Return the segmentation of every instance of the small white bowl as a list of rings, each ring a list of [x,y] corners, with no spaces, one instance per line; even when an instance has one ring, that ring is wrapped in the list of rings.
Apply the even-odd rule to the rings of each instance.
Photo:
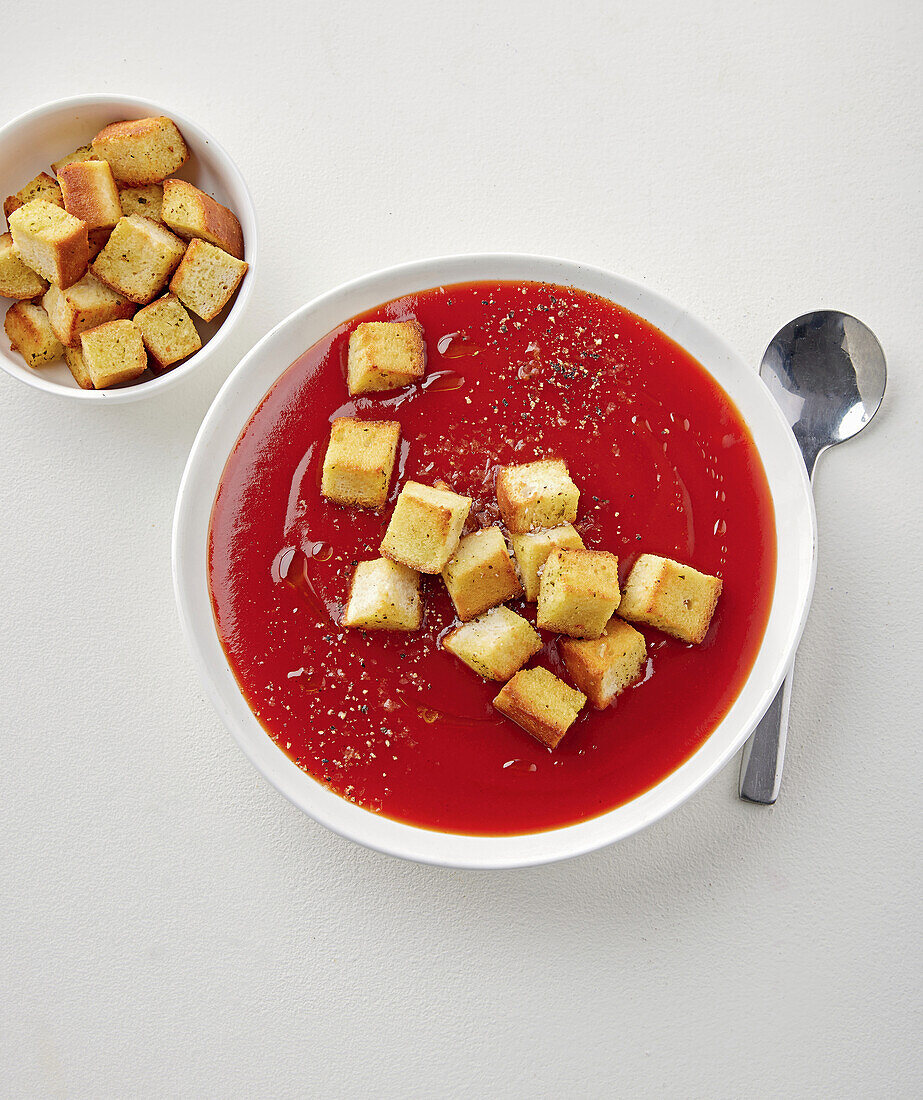
[[[37,107],[0,128],[0,198],[14,193],[41,171],[51,174],[50,164],[90,141],[107,124],[125,119],[164,115],[176,121],[192,154],[177,176],[190,181],[234,211],[240,221],[249,270],[229,308],[212,324],[195,323],[203,339],[203,349],[165,373],[110,389],[86,390],[79,387],[63,361],[32,370],[18,354],[11,351],[5,333],[0,334],[0,364],[9,374],[38,389],[79,400],[124,403],[148,397],[179,382],[216,351],[240,319],[250,297],[258,248],[257,220],[253,201],[239,169],[224,148],[195,122],[171,108],[140,98],[99,94],[62,99]],[[11,303],[0,298],[4,313]]]
[[[816,527],[813,501],[805,466],[792,432],[758,374],[702,323],[650,289],[601,270],[564,260],[509,254],[486,254],[425,260],[375,273],[346,284],[306,304],[268,333],[234,370],[212,404],[193,445],[179,492],[173,530],[173,572],[180,619],[198,671],[221,718],[251,761],[278,790],[317,821],[340,834],[376,850],[425,863],[474,868],[504,868],[544,863],[581,854],[629,836],[677,807],[723,767],[745,741],[775,695],[800,639],[814,584]],[[354,315],[392,299],[431,287],[475,280],[533,280],[573,286],[601,295],[639,314],[687,349],[730,395],[748,425],[764,463],[774,505],[777,530],[777,565],[775,590],[767,628],[751,673],[728,713],[694,755],[652,789],[617,809],[571,826],[516,836],[472,836],[431,831],[376,815],[342,799],[297,767],[273,742],[251,712],[229,666],[217,635],[207,584],[208,526],[214,498],[228,456],[255,408],[286,367],[324,335]]]

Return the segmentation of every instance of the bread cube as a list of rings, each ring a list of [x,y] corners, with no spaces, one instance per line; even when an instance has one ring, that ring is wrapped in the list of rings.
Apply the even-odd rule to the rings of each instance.
[[[61,169],[67,165],[76,162],[82,162],[101,159],[93,149],[91,144],[87,144],[77,149],[60,160],[53,162],[51,166],[56,177]]]
[[[3,208],[7,220],[15,210],[35,199],[40,198],[53,204],[60,208],[64,208],[61,188],[56,181],[46,174],[42,172],[15,194],[7,197],[4,201]]]
[[[443,570],[442,575],[459,618],[464,621],[472,619],[488,609],[522,594],[522,587],[500,527],[492,526],[461,538],[456,551]]]
[[[548,459],[515,466],[501,467],[498,473],[496,487],[497,502],[505,524],[512,534],[522,534],[535,529],[551,528],[575,521],[577,514],[579,491],[570,477],[566,463],[559,459]]]
[[[419,629],[422,623],[423,604],[420,594],[420,573],[403,565],[384,558],[358,563],[352,581],[342,625],[367,630],[377,629],[403,631],[414,631]]]
[[[94,385],[85,364],[81,348],[64,346],[64,359],[75,380],[82,389],[93,389]]]
[[[549,555],[541,575],[537,608],[537,624],[540,629],[548,629],[577,638],[598,638],[620,602],[618,558],[610,552],[574,549],[558,549]]]
[[[188,182],[176,179],[166,179],[163,184],[162,221],[179,236],[185,239],[200,238],[214,245],[238,259],[243,259],[244,254],[242,230],[238,219],[233,212]]]
[[[552,551],[559,548],[574,549],[584,549],[584,544],[580,535],[572,525],[568,523],[555,528],[519,535],[510,535],[527,600],[534,601],[538,599],[540,572]]]
[[[88,260],[91,262],[95,259],[105,246],[111,234],[111,229],[107,228],[88,230]]]
[[[95,388],[100,389],[138,378],[146,370],[147,358],[140,332],[130,320],[114,320],[83,333],[80,338],[84,367]]]
[[[189,244],[184,256],[171,281],[170,290],[180,298],[184,305],[206,321],[212,321],[229,301],[248,270],[247,263],[196,237]]]
[[[575,686],[587,696],[594,707],[601,709],[608,707],[615,697],[640,676],[646,665],[646,643],[643,635],[628,624],[617,618],[612,618],[599,638],[585,640],[563,637],[557,645],[569,675]]]
[[[386,502],[393,472],[400,433],[400,423],[391,421],[364,421],[353,418],[340,417],[333,420],[329,442],[323,465],[321,492],[328,499],[337,503],[372,508],[381,508]]]
[[[574,722],[586,701],[586,696],[568,685],[543,667],[518,671],[493,700],[494,707],[524,729],[552,751]]]
[[[81,333],[112,320],[130,318],[135,311],[135,305],[127,299],[117,294],[88,272],[81,280],[64,290],[51,285],[43,297],[42,304],[48,314],[53,331],[64,346],[79,346]]]
[[[142,187],[124,187],[119,190],[120,203],[123,215],[128,216],[134,214],[146,217],[153,221],[162,223],[161,213],[163,198],[163,187],[157,183]]]
[[[18,300],[26,300],[34,298],[43,293],[47,286],[46,282],[20,259],[13,247],[12,236],[8,232],[0,235],[0,296]]]
[[[147,304],[162,290],[182,258],[186,244],[164,227],[137,214],[119,218],[106,244],[92,264],[91,270],[97,278],[118,293],[138,304]]]
[[[133,317],[133,322],[139,330],[146,349],[161,370],[165,369],[195,353],[201,348],[202,342],[190,316],[177,298],[169,293],[139,310]]]
[[[425,351],[422,326],[415,320],[403,322],[368,322],[359,324],[349,338],[347,380],[349,393],[353,395],[399,388],[421,379],[425,372]]]
[[[120,198],[110,167],[106,161],[95,160],[68,164],[61,169],[58,178],[65,208],[68,212],[85,222],[88,230],[104,228],[111,229],[116,225],[122,215]]]
[[[84,222],[68,213],[60,207],[43,199],[35,199],[20,207],[10,215],[9,222],[14,248],[24,263],[53,285],[65,288],[78,281],[86,272],[88,260],[88,244],[87,229]]]
[[[383,555],[423,573],[432,574],[440,573],[457,549],[463,527],[472,503],[470,498],[445,490],[409,481],[402,487],[380,548]]]
[[[60,358],[63,353],[63,347],[51,328],[47,314],[43,308],[26,301],[18,301],[11,306],[6,314],[4,328],[11,345],[11,349],[19,352],[30,367],[38,367]]]
[[[706,574],[670,559],[644,553],[635,563],[626,582],[625,590],[619,609],[619,616],[629,621],[645,623],[685,642],[699,644],[703,641],[708,630],[723,584],[720,578]]]
[[[163,116],[118,122],[107,126],[94,137],[92,146],[96,155],[110,163],[115,180],[133,186],[142,186],[160,182],[175,173],[188,157],[188,150],[182,135],[172,120]]]
[[[490,680],[507,681],[543,647],[541,637],[526,619],[504,606],[498,606],[444,635],[442,646],[461,660],[480,676]]]

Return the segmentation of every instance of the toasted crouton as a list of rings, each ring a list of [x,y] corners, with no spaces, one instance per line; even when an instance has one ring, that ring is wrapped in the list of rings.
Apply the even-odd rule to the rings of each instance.
[[[170,290],[180,298],[184,305],[206,321],[213,320],[233,296],[248,269],[247,263],[200,239],[196,238],[190,241],[182,260],[170,283]]]
[[[88,239],[86,224],[58,206],[42,199],[36,199],[25,204],[12,213],[9,220],[14,248],[24,263],[53,285],[65,288],[78,281],[86,272],[88,260]]]
[[[457,548],[463,527],[472,503],[470,498],[408,480],[401,489],[380,549],[384,556],[427,574],[440,573]]]
[[[30,367],[35,368],[54,361],[63,355],[63,346],[52,331],[47,314],[43,308],[27,301],[18,301],[13,304],[6,313],[4,327],[12,349],[19,352]]]
[[[61,169],[67,165],[79,161],[81,162],[101,159],[93,149],[92,145],[88,144],[80,147],[71,153],[57,161],[52,163],[51,167],[56,177]]]
[[[93,382],[86,368],[81,348],[64,346],[64,356],[66,363],[78,385],[84,389],[94,389]]]
[[[579,491],[570,477],[566,463],[559,459],[548,459],[515,466],[501,467],[498,473],[496,487],[497,502],[505,524],[512,534],[522,534],[538,528],[551,528],[575,521],[577,514]]]
[[[138,378],[147,367],[147,358],[140,332],[130,320],[114,320],[83,333],[81,337],[81,348],[85,368],[95,388],[100,389]]]
[[[688,643],[701,644],[708,630],[723,584],[720,578],[705,574],[671,559],[646,554],[640,556],[630,572],[619,609],[619,616],[630,621],[645,623]]]
[[[146,217],[153,221],[162,223],[161,213],[163,198],[163,187],[157,183],[142,187],[124,187],[119,190],[119,195],[122,211],[125,216],[135,214]]]
[[[162,116],[113,123],[102,130],[94,137],[92,144],[95,153],[110,163],[114,177],[121,183],[133,186],[142,186],[160,182],[174,174],[187,158],[188,150],[182,135],[172,120]]]
[[[166,179],[163,184],[163,194],[161,216],[164,223],[179,236],[185,239],[200,238],[212,244],[240,260],[244,257],[243,237],[239,221],[233,212],[188,182],[176,179]]]
[[[501,604],[450,632],[443,638],[442,645],[483,678],[506,682],[542,648],[542,638],[527,620]]]
[[[202,342],[189,314],[175,296],[169,293],[139,310],[133,317],[133,322],[140,331],[145,347],[160,369],[165,369],[193,354],[201,348]]]
[[[379,509],[386,501],[395,463],[401,424],[393,421],[364,421],[353,418],[340,417],[333,420],[329,443],[324,460],[321,487],[322,496],[337,503]]]
[[[443,569],[442,575],[459,618],[464,621],[472,619],[488,609],[522,594],[522,587],[500,527],[492,526],[461,538],[455,553]]]
[[[359,324],[349,338],[347,383],[350,395],[400,388],[422,378],[425,372],[425,351],[422,326],[414,320],[403,322],[368,322]]]
[[[112,320],[130,318],[135,311],[134,304],[97,280],[89,271],[80,281],[63,290],[52,285],[45,294],[42,303],[48,315],[53,331],[64,346],[79,346],[81,333]]]
[[[538,627],[580,638],[595,638],[600,636],[620,601],[617,557],[609,552],[601,551],[558,549],[549,555],[541,575],[536,618]]]
[[[109,164],[101,160],[74,162],[61,168],[58,177],[65,210],[85,222],[88,230],[113,228],[123,214],[117,188]]]
[[[540,572],[552,551],[559,548],[572,549],[583,549],[584,545],[581,536],[571,524],[567,523],[552,529],[517,535],[510,535],[527,600],[534,601],[538,598]]]
[[[11,233],[0,234],[0,296],[18,300],[29,300],[43,293],[47,286],[45,280],[23,262],[14,251]]]
[[[342,625],[368,630],[375,629],[413,631],[421,627],[423,607],[419,589],[420,583],[419,573],[398,563],[383,558],[358,563],[353,577]]]
[[[107,228],[101,228],[88,231],[88,258],[91,263],[95,259],[105,246],[111,234],[111,229]]]
[[[629,625],[616,617],[608,622],[603,634],[595,639],[560,638],[558,647],[570,677],[576,687],[586,695],[594,707],[601,709],[608,707],[615,697],[640,676],[646,664],[646,646],[644,636]]]
[[[166,228],[138,215],[120,218],[104,248],[93,262],[91,269],[95,276],[118,293],[138,304],[150,302],[164,287],[185,252],[185,244]]]
[[[15,194],[7,197],[4,201],[3,208],[7,220],[14,211],[32,200],[39,198],[49,202],[59,207],[64,208],[61,188],[56,181],[46,174],[42,172]]]
[[[493,706],[549,748],[553,750],[574,722],[586,701],[586,696],[568,685],[543,667],[518,671],[493,700]]]

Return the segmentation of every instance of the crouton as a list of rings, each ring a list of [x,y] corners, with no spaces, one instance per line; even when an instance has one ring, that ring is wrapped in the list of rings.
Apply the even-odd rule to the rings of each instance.
[[[138,378],[146,370],[147,358],[140,332],[129,319],[111,321],[81,334],[81,350],[86,371],[95,388],[100,389]]]
[[[584,549],[584,544],[580,535],[572,525],[568,523],[555,528],[519,535],[510,535],[527,601],[538,600],[540,572],[551,552],[557,548],[576,549]]]
[[[7,197],[4,201],[3,207],[5,216],[8,220],[11,214],[17,209],[31,201],[39,198],[49,202],[63,209],[64,205],[61,188],[56,181],[46,174],[42,172],[15,194]]]
[[[537,627],[581,638],[596,638],[600,636],[620,601],[617,557],[609,552],[574,549],[558,549],[550,554],[542,571],[537,606]]]
[[[349,393],[353,395],[399,388],[421,379],[425,372],[425,351],[422,326],[415,320],[403,322],[369,322],[359,324],[349,338],[347,382]]]
[[[553,750],[574,722],[586,701],[586,696],[568,685],[544,668],[538,667],[518,671],[493,700],[494,707],[524,729],[548,748]]]
[[[402,487],[380,548],[383,555],[424,573],[439,574],[457,549],[463,527],[472,503],[470,498],[408,480]]]
[[[353,418],[339,417],[332,421],[330,437],[323,465],[321,492],[328,499],[337,503],[372,508],[381,508],[386,502],[395,463],[401,424],[393,421],[364,421]]]
[[[184,305],[206,321],[212,321],[232,297],[248,269],[247,263],[202,240],[195,238],[190,243],[170,283],[170,290],[180,298]]]
[[[11,349],[19,352],[30,367],[38,367],[60,358],[63,353],[63,347],[51,328],[47,314],[43,308],[27,301],[18,301],[11,306],[6,314],[4,328],[11,345]]]
[[[125,216],[136,214],[146,217],[153,221],[162,223],[161,213],[163,198],[163,189],[161,185],[154,184],[143,187],[124,187],[119,190],[119,195],[122,212]]]
[[[417,631],[422,623],[423,604],[420,594],[420,573],[403,565],[384,558],[357,563],[341,625],[369,630],[375,629],[406,631]]]
[[[166,228],[146,218],[135,215],[120,218],[105,246],[93,262],[91,270],[97,278],[118,293],[138,304],[147,304],[163,289],[184,254],[185,244]]]
[[[502,532],[498,527],[492,526],[461,538],[455,553],[443,569],[442,575],[459,618],[464,621],[472,619],[488,609],[522,594],[522,587]]]
[[[101,159],[93,149],[92,145],[88,144],[80,147],[71,153],[57,161],[52,163],[51,167],[56,177],[61,169],[67,165],[76,162],[82,162]]]
[[[640,676],[646,664],[646,646],[644,636],[628,624],[617,618],[611,618],[600,638],[585,640],[563,637],[557,645],[569,675],[575,686],[586,695],[596,709],[606,709],[613,699]]]
[[[9,220],[14,248],[24,263],[53,285],[65,288],[78,281],[86,272],[88,260],[88,239],[86,224],[56,205],[42,199],[36,199],[25,204],[12,213]]]
[[[117,187],[108,163],[100,160],[82,162],[74,162],[61,168],[58,178],[65,208],[71,214],[85,222],[88,230],[104,228],[112,229],[123,215]]]
[[[238,219],[233,212],[188,182],[176,179],[166,179],[163,184],[161,216],[164,223],[179,236],[185,239],[200,238],[212,244],[240,260],[244,257],[242,230]]]
[[[188,150],[182,135],[172,120],[162,116],[113,123],[102,130],[93,138],[92,146],[96,155],[110,163],[115,180],[133,186],[142,186],[160,182],[174,174],[187,158]]]
[[[459,658],[475,672],[487,680],[507,681],[541,649],[543,640],[527,620],[510,609],[501,605],[490,610],[448,633],[441,642],[444,648]]]
[[[104,285],[89,272],[80,280],[64,290],[52,285],[43,296],[42,304],[48,314],[53,331],[64,346],[79,346],[81,333],[112,320],[130,318],[135,311],[134,304]]]
[[[64,359],[75,380],[82,389],[94,389],[93,382],[87,370],[80,347],[70,347],[64,346]]]
[[[22,261],[14,250],[11,233],[0,234],[0,296],[18,300],[29,300],[43,293],[47,286],[47,282]]]
[[[145,347],[160,369],[165,369],[195,353],[202,347],[202,341],[189,315],[174,294],[167,294],[137,311],[132,320],[140,331]]]
[[[111,229],[107,228],[88,230],[88,260],[91,262],[95,259],[105,246],[111,234]]]
[[[706,574],[670,559],[644,553],[635,563],[626,582],[625,590],[619,609],[619,616],[630,621],[648,624],[683,641],[700,645],[707,633],[723,584],[720,578]]]
[[[512,534],[522,534],[534,529],[551,528],[575,521],[577,514],[579,491],[570,477],[566,463],[559,459],[548,459],[520,465],[501,467],[498,473],[496,485],[497,502],[505,524]]]

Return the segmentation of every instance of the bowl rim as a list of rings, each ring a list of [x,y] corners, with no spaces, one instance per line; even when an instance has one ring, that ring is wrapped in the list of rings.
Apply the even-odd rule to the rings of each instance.
[[[467,869],[501,869],[531,866],[575,857],[629,837],[678,807],[714,776],[742,746],[775,696],[797,648],[807,618],[816,572],[816,515],[806,467],[789,425],[760,378],[713,330],[665,297],[643,285],[594,266],[546,256],[497,252],[440,256],[384,268],[343,283],[305,303],[271,329],[238,364],[217,394],[197,433],[180,484],[174,517],[172,560],[178,615],[195,667],[218,714],[247,757],[271,784],[306,814],[335,833],[371,849],[420,863]],[[252,714],[231,671],[216,631],[207,584],[207,536],[215,490],[233,445],[264,395],[294,360],[325,333],[366,308],[429,287],[493,278],[553,282],[598,292],[641,315],[688,349],[684,334],[712,349],[711,362],[725,361],[739,391],[730,395],[756,441],[754,425],[740,406],[740,392],[760,408],[762,434],[771,433],[774,460],[788,471],[774,484],[765,453],[759,448],[776,511],[777,573],[770,617],[754,666],[735,701],[712,733],[682,765],[642,795],[601,815],[559,828],[507,837],[438,832],[391,819],[349,803],[303,772],[278,748]],[[300,351],[272,361],[273,347],[311,324],[313,317],[322,328],[309,338],[301,337]],[[766,666],[746,710],[719,739],[762,664]],[[782,533],[797,553],[782,566]],[[779,590],[783,568],[794,575],[792,591]],[[763,657],[770,633],[779,634],[777,650]],[[322,319],[325,310],[341,318],[329,325]],[[712,364],[689,350],[715,378]],[[669,324],[651,320],[648,310],[668,319]],[[594,289],[593,283],[610,286],[616,293]],[[777,612],[784,595],[790,607]]]
[[[40,391],[58,396],[82,401],[121,404],[138,401],[169,389],[209,360],[237,325],[247,306],[253,290],[254,271],[259,249],[259,227],[255,204],[243,174],[223,145],[207,130],[183,113],[146,98],[115,93],[87,93],[49,101],[23,112],[0,127],[0,152],[8,137],[15,131],[53,113],[111,104],[117,109],[140,110],[173,118],[186,138],[212,147],[221,166],[221,174],[232,179],[246,200],[246,210],[235,210],[244,228],[247,250],[248,271],[223,322],[201,349],[182,363],[141,383],[123,388],[92,390],[62,385],[23,365],[21,373],[7,357],[7,353],[0,354],[0,367],[12,377]]]

